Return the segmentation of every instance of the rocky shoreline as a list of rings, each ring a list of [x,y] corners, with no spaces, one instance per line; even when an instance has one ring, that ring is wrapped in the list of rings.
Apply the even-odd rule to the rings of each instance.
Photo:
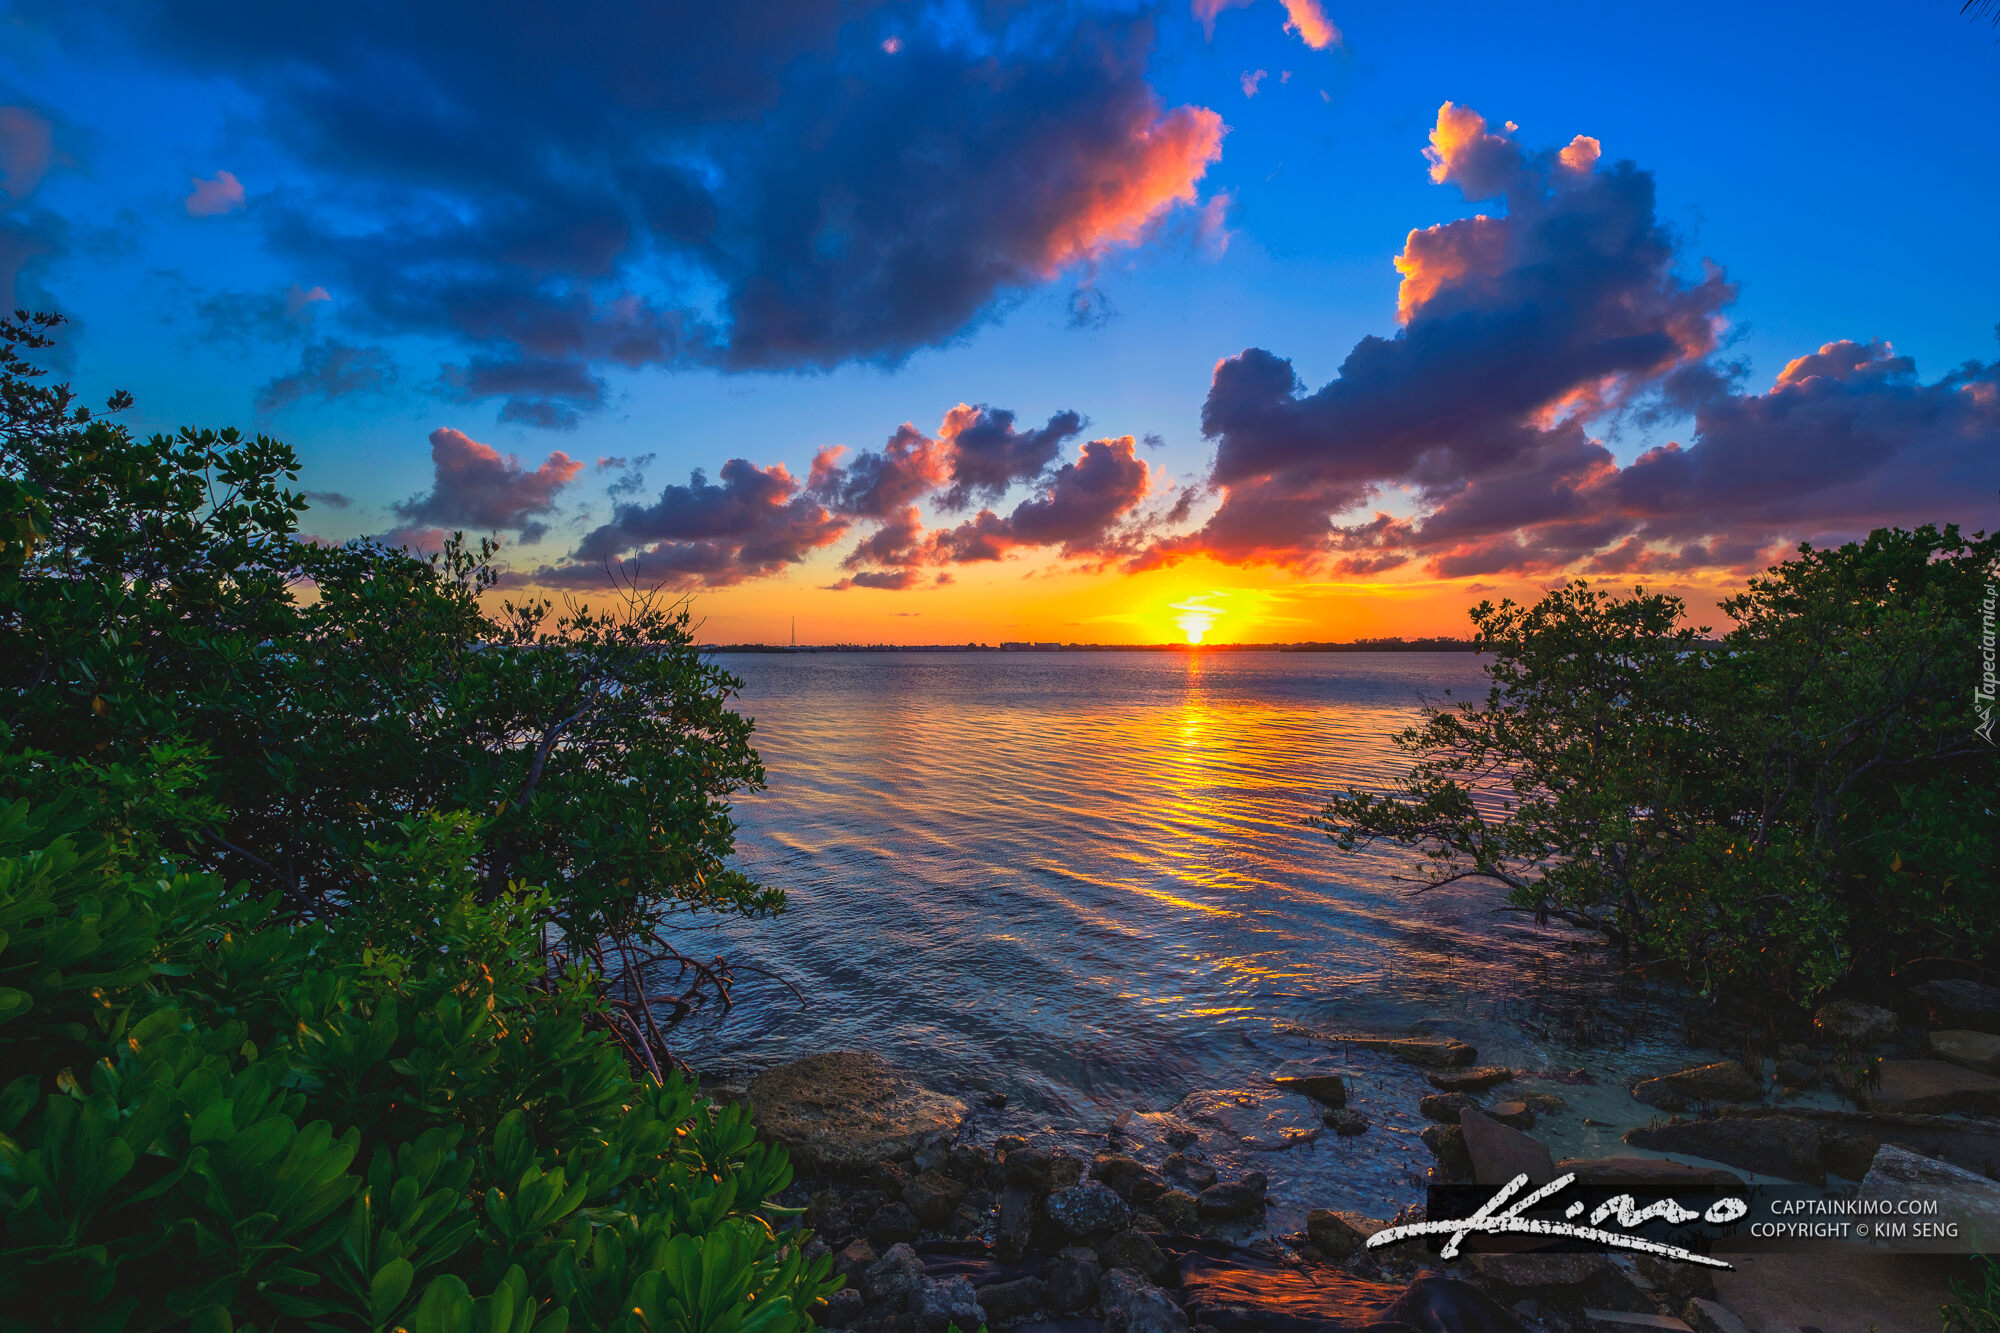
[[[1271,1234],[1267,1175],[1219,1166],[1211,1138],[1277,1154],[1318,1137],[1368,1134],[1339,1072],[1316,1061],[1290,1061],[1270,1071],[1264,1088],[1190,1093],[1162,1137],[1128,1132],[1128,1115],[1087,1144],[1007,1135],[976,1142],[968,1104],[865,1052],[826,1052],[771,1069],[723,1097],[747,1100],[760,1133],[789,1149],[800,1176],[787,1195],[847,1283],[815,1316],[822,1327],[861,1333],[943,1333],[947,1328],[1112,1333],[1329,1333],[1333,1330],[1734,1330],[1754,1328],[1719,1298],[1710,1270],[1629,1254],[1478,1253],[1444,1266],[1417,1241],[1370,1250],[1366,1238],[1393,1222],[1421,1219],[1421,1203],[1388,1220],[1314,1207],[1298,1232]],[[1667,1113],[1625,1133],[1632,1156],[1558,1160],[1532,1132],[1539,1118],[1575,1114],[1559,1093],[1511,1088],[1517,1081],[1585,1082],[1583,1071],[1520,1071],[1477,1064],[1475,1048],[1454,1038],[1313,1034],[1416,1066],[1435,1090],[1420,1100],[1434,1181],[1497,1186],[1519,1173],[1540,1184],[1571,1171],[1586,1183],[1677,1181],[1736,1190],[1756,1175],[1863,1192],[1916,1182],[2000,1227],[2000,987],[1937,981],[1913,990],[1902,1014],[1846,1000],[1822,1008],[1810,1040],[1782,1049],[1772,1070],[1725,1060],[1632,1080],[1634,1102]],[[1821,1085],[1840,1088],[1857,1109],[1787,1104]]]

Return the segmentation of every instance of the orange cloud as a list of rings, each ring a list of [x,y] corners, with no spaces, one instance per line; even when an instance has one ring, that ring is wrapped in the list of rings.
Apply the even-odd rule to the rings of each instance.
[[[1601,142],[1594,137],[1579,134],[1557,155],[1562,165],[1572,171],[1583,173],[1590,171],[1601,156]]]
[[[1282,0],[1288,16],[1286,31],[1296,33],[1306,45],[1315,50],[1324,50],[1341,42],[1341,32],[1327,17],[1318,0]]]
[[[1441,106],[1424,155],[1430,161],[1430,177],[1436,184],[1455,183],[1471,198],[1487,198],[1500,191],[1493,186],[1504,176],[1506,163],[1519,157],[1518,147],[1501,135],[1490,133],[1484,116],[1473,110],[1446,100]]]
[[[1104,160],[1072,215],[1052,228],[1045,242],[1040,267],[1047,277],[1074,263],[1095,258],[1114,246],[1130,246],[1142,241],[1160,217],[1177,203],[1195,203],[1198,185],[1209,165],[1220,158],[1222,141],[1227,129],[1218,113],[1203,107],[1180,107],[1136,132],[1128,154]]]
[[[1411,230],[1402,253],[1393,260],[1396,270],[1403,275],[1398,294],[1398,319],[1405,324],[1444,286],[1472,274],[1494,274],[1504,267],[1508,231],[1503,221],[1480,214],[1468,220]]]
[[[0,106],[0,193],[15,203],[24,199],[36,189],[54,161],[52,125],[48,120],[23,106]]]
[[[1197,20],[1201,23],[1206,37],[1212,41],[1216,18],[1223,9],[1244,7],[1250,4],[1253,0],[1193,0],[1192,11]]]

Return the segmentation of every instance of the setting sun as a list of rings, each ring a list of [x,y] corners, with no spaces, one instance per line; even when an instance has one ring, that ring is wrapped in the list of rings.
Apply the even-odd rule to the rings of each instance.
[[[1207,594],[1173,604],[1171,609],[1181,613],[1173,621],[1181,630],[1189,644],[1200,644],[1224,612],[1219,608],[1203,604],[1203,597],[1217,595]]]

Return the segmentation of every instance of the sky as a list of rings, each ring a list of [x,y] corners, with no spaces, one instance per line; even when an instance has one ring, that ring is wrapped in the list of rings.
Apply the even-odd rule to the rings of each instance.
[[[1709,624],[1717,601],[1801,542],[1841,542],[1885,524],[2000,522],[1999,31],[1942,0],[1899,6],[1354,5],[1348,0],[1183,0],[1161,5],[777,0],[758,6],[431,0],[288,8],[230,0],[0,0],[0,308],[57,309],[70,320],[53,366],[91,399],[129,388],[135,430],[237,425],[297,447],[312,536],[434,546],[450,530],[502,537],[506,596],[600,596],[615,568],[689,597],[707,641],[834,643],[1297,641],[1466,632],[1468,606],[1577,578],[1675,591]]]

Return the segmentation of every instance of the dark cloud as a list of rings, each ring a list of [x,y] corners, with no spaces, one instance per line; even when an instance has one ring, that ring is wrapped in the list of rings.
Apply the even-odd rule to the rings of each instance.
[[[813,494],[835,512],[852,517],[886,519],[933,491],[947,476],[953,449],[949,434],[943,442],[926,436],[905,422],[880,450],[863,450],[842,466],[843,449],[824,449],[814,460],[809,485]]]
[[[947,22],[902,22],[904,6],[856,0],[784,0],[756,6],[429,0],[398,7],[392,21],[363,5],[281,15],[247,0],[29,1],[23,12],[96,50],[121,35],[149,61],[235,83],[257,102],[255,122],[305,182],[261,194],[252,216],[272,249],[327,286],[358,333],[446,337],[465,350],[444,380],[450,394],[501,398],[506,419],[558,428],[602,405],[604,368],[697,364],[739,369],[827,367],[855,360],[890,362],[961,335],[1028,289],[1149,239],[1172,212],[1192,204],[1225,130],[1211,110],[1163,105],[1146,80],[1151,25],[1136,15],[1026,17],[1005,6],[975,6]]]
[[[195,301],[194,310],[203,340],[214,346],[240,354],[247,353],[262,345],[295,343],[311,336],[317,312],[330,300],[323,287],[305,288],[293,283],[285,289],[253,293],[225,290],[208,294]]]
[[[70,230],[64,219],[30,202],[51,169],[68,161],[57,148],[54,122],[40,111],[24,105],[0,105],[0,312],[10,314],[17,308],[53,309],[54,304],[36,282],[39,273],[66,249]]]
[[[567,570],[633,557],[646,577],[718,586],[779,572],[840,539],[849,524],[807,493],[781,464],[766,468],[734,458],[720,468],[720,484],[711,484],[701,470],[694,471],[687,485],[667,485],[651,505],[619,504],[611,521],[585,535]],[[566,574],[563,566],[531,575],[531,582],[546,582]]]
[[[394,506],[404,523],[486,532],[512,529],[526,542],[538,541],[548,529],[539,517],[553,512],[557,494],[575,478],[584,464],[557,450],[532,471],[519,461],[450,428],[439,428],[429,435],[435,480],[431,491]]]
[[[351,507],[353,503],[352,498],[343,493],[332,491],[306,491],[304,496],[315,505],[334,509],[343,510]]]
[[[1431,135],[1431,175],[1474,200],[1503,199],[1506,209],[1411,232],[1399,258],[1401,330],[1355,344],[1332,382],[1308,392],[1285,359],[1256,347],[1217,364],[1201,419],[1217,450],[1208,486],[1221,502],[1196,532],[1157,542],[1135,563],[1150,566],[1198,554],[1245,563],[1287,563],[1364,576],[1420,559],[1435,576],[1455,577],[1587,568],[1609,573],[1751,565],[1792,540],[1850,535],[1885,521],[1986,521],[2000,480],[2000,368],[1971,364],[1929,385],[1885,344],[1834,343],[1789,365],[1768,393],[1740,393],[1741,367],[1720,360],[1719,335],[1735,289],[1713,263],[1691,276],[1674,237],[1657,218],[1652,177],[1629,162],[1602,163],[1599,143],[1582,135],[1560,150],[1531,154],[1469,110],[1446,104]],[[1623,418],[1645,425],[1692,422],[1691,444],[1654,449],[1623,469],[1591,428]],[[1411,516],[1352,517],[1393,490],[1409,498]]]
[[[388,353],[382,348],[350,344],[330,337],[306,344],[301,353],[297,369],[267,382],[256,394],[255,405],[260,414],[278,411],[310,398],[329,401],[354,394],[383,392],[397,380],[397,370]]]
[[[947,415],[941,434],[951,445],[950,485],[938,498],[942,508],[962,509],[979,500],[996,500],[1014,484],[1039,478],[1059,454],[1064,443],[1082,432],[1084,419],[1074,411],[1057,412],[1040,428],[1024,431],[1017,428],[1013,411],[961,404]]]

